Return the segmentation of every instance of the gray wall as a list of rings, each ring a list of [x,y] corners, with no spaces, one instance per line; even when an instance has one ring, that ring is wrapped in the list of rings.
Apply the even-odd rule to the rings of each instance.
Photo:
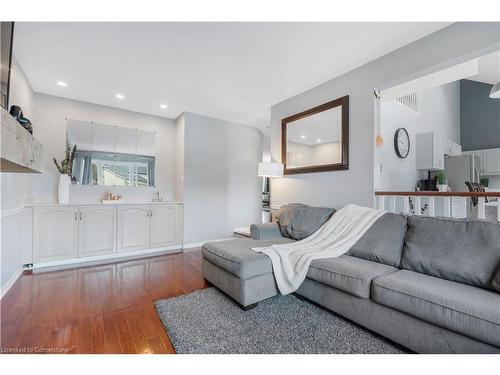
[[[387,88],[403,82],[495,51],[500,49],[500,23],[456,23],[352,71],[271,107],[272,140],[271,147],[273,160],[281,160],[281,119],[345,95],[350,95],[350,135],[349,170],[343,171],[315,173],[294,175],[272,180],[272,205],[278,205],[293,202],[340,207],[349,202],[369,206],[373,206],[374,176],[374,109],[373,90]]]
[[[184,113],[184,175],[183,188],[184,212],[184,243],[191,243],[231,237],[234,228],[246,226],[260,221],[261,196],[260,179],[257,175],[257,167],[262,158],[262,133],[257,129],[191,113]]]
[[[461,109],[460,120],[462,148],[465,151],[484,149],[500,148],[500,100],[488,98],[492,85],[484,83],[467,80],[460,80]]]

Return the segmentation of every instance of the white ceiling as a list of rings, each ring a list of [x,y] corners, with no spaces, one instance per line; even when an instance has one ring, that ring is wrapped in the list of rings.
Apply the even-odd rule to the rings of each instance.
[[[176,119],[184,110],[242,124],[263,127],[269,125],[269,110],[272,105],[375,59],[444,27],[448,23],[15,23],[14,54],[31,84],[33,91]],[[68,88],[56,85],[57,81],[68,82]],[[121,100],[115,98],[117,92],[126,97]],[[162,103],[169,105],[167,110],[159,108]]]

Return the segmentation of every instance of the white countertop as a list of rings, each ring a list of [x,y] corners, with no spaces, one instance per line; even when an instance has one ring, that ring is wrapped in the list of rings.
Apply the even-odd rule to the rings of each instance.
[[[87,203],[68,203],[64,204],[56,203],[36,203],[26,204],[25,207],[42,207],[63,206],[112,206],[135,205],[150,205],[173,204],[184,204],[180,201],[163,201],[159,202],[145,201],[139,202],[125,201],[122,202],[110,203],[103,203],[99,202],[93,203],[85,202]]]

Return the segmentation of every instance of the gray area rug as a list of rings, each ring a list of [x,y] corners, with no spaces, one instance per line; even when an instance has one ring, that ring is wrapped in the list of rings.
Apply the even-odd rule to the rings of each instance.
[[[223,353],[239,354],[244,353],[375,353],[381,354],[406,353],[403,349],[384,339],[318,306],[291,295],[274,297],[262,302],[255,308],[245,312],[231,299],[215,288],[209,288],[186,295],[157,301],[155,305],[158,314],[177,353],[181,354],[192,353],[202,354]]]

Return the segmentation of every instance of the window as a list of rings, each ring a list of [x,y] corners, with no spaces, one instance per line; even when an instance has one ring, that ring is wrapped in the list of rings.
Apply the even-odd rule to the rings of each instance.
[[[86,185],[128,186],[154,186],[155,182],[154,176],[155,158],[147,156],[139,156],[128,154],[113,153],[92,151],[77,151],[74,159],[73,170],[73,177],[77,180],[79,184]]]

